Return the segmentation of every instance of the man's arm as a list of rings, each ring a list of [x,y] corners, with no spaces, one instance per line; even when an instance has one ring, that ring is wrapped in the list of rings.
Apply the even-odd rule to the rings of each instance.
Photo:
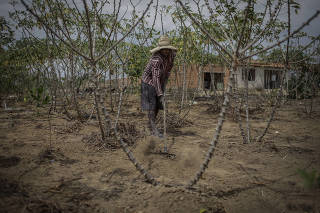
[[[153,64],[152,69],[152,76],[153,82],[157,95],[158,96],[162,96],[163,94],[163,93],[160,82],[160,78],[161,72],[160,63],[161,62],[157,61]]]

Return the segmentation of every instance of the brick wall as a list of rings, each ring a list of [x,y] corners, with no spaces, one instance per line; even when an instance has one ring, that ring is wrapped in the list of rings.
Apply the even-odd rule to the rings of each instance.
[[[205,72],[222,73],[226,70],[227,70],[227,71],[224,77],[224,83],[226,86],[228,74],[228,70],[223,66],[219,65],[208,65],[204,67],[200,67],[199,65],[186,65],[186,87],[190,89],[197,89],[195,88],[203,89],[203,76]],[[171,75],[169,79],[168,87],[171,88],[182,88],[183,86],[183,66],[175,66],[171,72]]]

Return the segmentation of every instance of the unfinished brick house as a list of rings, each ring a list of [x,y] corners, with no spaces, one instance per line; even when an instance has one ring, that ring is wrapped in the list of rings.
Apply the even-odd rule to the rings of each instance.
[[[245,88],[245,79],[248,78],[248,87],[251,89],[276,89],[280,87],[280,81],[282,73],[285,71],[283,65],[274,63],[267,63],[259,61],[255,61],[247,65],[240,65],[235,73],[234,72],[238,88]],[[230,72],[226,66],[220,65],[209,65],[202,67],[195,65],[186,65],[186,73],[185,77],[186,81],[186,88],[190,89],[209,90],[224,90],[226,87],[228,82],[227,82]],[[169,79],[169,88],[182,88],[184,80],[183,67],[179,66],[174,69]],[[286,79],[290,78],[288,71],[286,74]]]

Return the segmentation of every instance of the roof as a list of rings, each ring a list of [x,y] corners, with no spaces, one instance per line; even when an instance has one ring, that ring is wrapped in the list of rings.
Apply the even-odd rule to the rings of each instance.
[[[267,62],[258,60],[253,60],[247,65],[255,67],[260,67],[275,68],[284,68],[284,64],[278,63]],[[240,64],[240,66],[244,66],[247,64]]]
[[[244,66],[255,67],[272,68],[284,69],[284,65],[279,63],[274,63],[261,61],[257,60],[253,60],[248,65],[244,63],[238,65],[242,67]],[[211,64],[204,67],[203,68],[203,72],[209,72],[220,73],[224,73],[225,71],[225,66],[220,64]]]

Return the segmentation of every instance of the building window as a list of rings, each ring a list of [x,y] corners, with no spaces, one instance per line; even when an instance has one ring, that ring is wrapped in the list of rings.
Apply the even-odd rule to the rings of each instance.
[[[222,73],[205,72],[202,74],[204,74],[203,78],[204,82],[204,89],[213,90],[223,90],[224,88],[224,74]]]
[[[249,81],[255,81],[255,69],[242,69],[242,80],[244,81],[246,79]]]
[[[275,89],[280,88],[280,75],[281,71],[277,70],[264,70],[264,85],[265,89]]]

